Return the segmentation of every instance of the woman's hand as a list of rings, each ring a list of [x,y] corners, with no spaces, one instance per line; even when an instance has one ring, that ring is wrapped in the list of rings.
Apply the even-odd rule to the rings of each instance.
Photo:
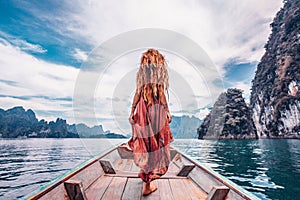
[[[133,117],[134,117],[133,113],[131,113],[129,117],[129,122],[132,124],[136,123],[135,122]]]
[[[172,119],[172,116],[168,110],[167,115],[168,123],[171,123]]]

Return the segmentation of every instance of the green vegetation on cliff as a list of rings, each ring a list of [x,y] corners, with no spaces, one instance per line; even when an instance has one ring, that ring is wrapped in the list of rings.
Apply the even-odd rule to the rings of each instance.
[[[256,130],[252,119],[250,110],[246,104],[242,95],[242,90],[237,89],[228,89],[227,92],[222,93],[214,105],[210,113],[206,117],[201,125],[197,130],[199,139],[248,139],[257,138]]]

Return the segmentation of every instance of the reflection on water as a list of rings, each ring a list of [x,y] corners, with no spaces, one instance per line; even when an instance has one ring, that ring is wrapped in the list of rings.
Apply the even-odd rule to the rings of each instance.
[[[207,140],[178,139],[173,142],[173,146],[192,157],[196,160],[211,167],[216,171],[263,199],[295,199],[295,197],[300,196],[300,140],[223,140],[219,141]],[[127,140],[115,139],[111,140],[103,139],[27,139],[23,140],[17,139],[10,139],[8,140],[0,140],[0,199],[14,199],[22,197],[84,161],[104,151],[113,145]]]
[[[120,142],[120,140],[114,140],[110,142],[104,139],[95,140],[91,139],[48,139],[5,139],[0,140],[0,199],[13,199],[20,198],[50,181],[72,168],[88,159],[92,158],[92,155],[104,151],[112,145]],[[90,151],[94,149],[94,153]]]
[[[198,161],[209,166],[224,176],[256,195],[262,199],[294,199],[300,195],[300,140],[282,140],[278,139],[270,140],[221,140],[217,141],[207,140],[195,140],[191,142],[187,140],[177,140],[174,145]]]

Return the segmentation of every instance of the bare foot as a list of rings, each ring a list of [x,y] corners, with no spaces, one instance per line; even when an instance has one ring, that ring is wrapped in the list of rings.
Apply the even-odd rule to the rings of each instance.
[[[144,183],[143,196],[146,196],[157,190],[157,187],[153,185],[150,185],[150,183]]]

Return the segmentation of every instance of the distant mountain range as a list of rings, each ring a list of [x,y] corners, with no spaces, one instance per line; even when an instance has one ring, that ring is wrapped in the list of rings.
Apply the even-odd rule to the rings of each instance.
[[[172,134],[175,138],[198,138],[197,129],[200,125],[202,121],[200,119],[193,116],[191,117],[187,116],[183,115],[185,116],[172,116],[172,122],[170,123],[170,127]]]
[[[19,106],[6,110],[0,109],[0,138],[60,138],[127,138],[123,134],[112,133],[109,131],[104,131],[102,125],[97,125],[92,127],[88,127],[87,125],[82,123],[78,124],[68,124],[65,119],[58,118],[54,121],[47,122],[43,118],[42,120],[38,120],[33,110],[29,109],[26,111],[23,107]],[[201,124],[201,120],[195,117],[182,116],[182,117],[173,116],[170,126],[172,133],[175,138],[197,138],[197,133],[196,129]],[[126,136],[131,137],[131,133]]]
[[[35,113],[29,108],[26,112],[23,107],[19,106],[6,110],[0,109],[0,137],[5,138],[16,138],[20,137],[25,138],[33,138],[31,137],[40,138],[98,138],[127,138],[120,134],[111,133],[110,131],[104,131],[101,125],[91,127],[91,128],[84,124],[74,124],[70,125],[66,123],[66,120],[57,118],[55,122],[53,121],[48,122],[43,119],[39,121],[36,117]]]

